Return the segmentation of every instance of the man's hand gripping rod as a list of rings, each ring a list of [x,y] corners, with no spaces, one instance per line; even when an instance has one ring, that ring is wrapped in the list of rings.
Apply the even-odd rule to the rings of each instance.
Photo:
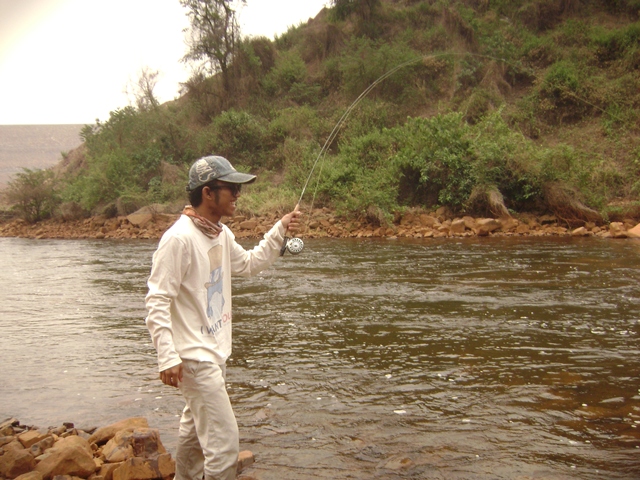
[[[284,255],[288,250],[291,254],[296,255],[303,251],[304,245],[302,239],[295,237],[290,238],[286,236],[286,230],[282,246],[280,252],[280,256]],[[294,209],[294,212],[298,210],[298,203]],[[288,231],[290,225],[286,227]],[[295,228],[297,230],[297,223]]]

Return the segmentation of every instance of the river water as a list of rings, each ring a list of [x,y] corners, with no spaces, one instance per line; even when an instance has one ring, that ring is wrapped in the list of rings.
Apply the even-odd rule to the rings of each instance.
[[[303,254],[286,257],[254,279],[237,279],[234,285],[234,352],[228,367],[228,388],[241,430],[241,449],[250,449],[257,458],[252,471],[260,479],[418,478],[437,479],[640,479],[640,371],[639,318],[640,241],[558,238],[486,238],[476,239],[413,241],[387,240],[308,240]],[[12,416],[27,424],[48,427],[68,421],[81,428],[106,425],[130,416],[145,416],[152,427],[159,428],[165,445],[174,455],[178,420],[183,403],[178,392],[161,384],[157,377],[155,353],[144,324],[144,296],[154,241],[33,240],[0,237],[0,362],[1,368],[0,419]]]

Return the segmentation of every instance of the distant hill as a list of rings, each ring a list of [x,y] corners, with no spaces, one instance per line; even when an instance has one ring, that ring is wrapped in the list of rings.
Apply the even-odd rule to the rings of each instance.
[[[0,189],[6,187],[13,175],[19,172],[24,168],[41,169],[52,167],[62,160],[62,153],[67,152],[83,144],[79,134],[84,125],[0,125]]]

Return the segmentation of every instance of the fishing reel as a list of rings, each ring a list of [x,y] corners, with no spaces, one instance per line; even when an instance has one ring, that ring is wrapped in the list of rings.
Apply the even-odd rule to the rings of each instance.
[[[283,256],[285,253],[287,251],[293,255],[296,255],[303,251],[304,245],[303,240],[297,237],[290,238],[285,236],[284,239],[283,244],[280,251],[280,256]]]

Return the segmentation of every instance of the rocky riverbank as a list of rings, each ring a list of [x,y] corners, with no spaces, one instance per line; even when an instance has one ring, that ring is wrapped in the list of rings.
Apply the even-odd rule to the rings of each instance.
[[[303,217],[303,227],[299,235],[304,238],[332,237],[337,238],[368,238],[373,237],[396,238],[402,237],[423,239],[453,237],[488,236],[594,236],[606,238],[640,238],[640,225],[632,219],[600,225],[590,222],[578,227],[570,227],[552,215],[539,216],[524,214],[513,217],[494,218],[456,217],[443,208],[433,212],[410,212],[396,218],[391,226],[380,226],[366,221],[341,219],[327,209],[316,209]],[[158,239],[168,227],[174,223],[180,214],[160,213],[156,210],[146,207],[130,215],[110,218],[99,216],[78,220],[47,220],[33,224],[17,219],[0,220],[0,237],[83,239]],[[224,223],[229,226],[238,238],[259,238],[277,221],[279,215],[272,215],[256,217],[239,216],[223,219]]]
[[[45,429],[22,425],[15,417],[0,422],[0,479],[35,480],[171,480],[175,473],[175,462],[162,444],[158,430],[150,428],[145,418],[136,416],[105,427],[77,428],[71,423]],[[238,473],[255,462],[251,452],[244,451],[239,454]],[[237,479],[251,480],[253,476],[243,473]]]

